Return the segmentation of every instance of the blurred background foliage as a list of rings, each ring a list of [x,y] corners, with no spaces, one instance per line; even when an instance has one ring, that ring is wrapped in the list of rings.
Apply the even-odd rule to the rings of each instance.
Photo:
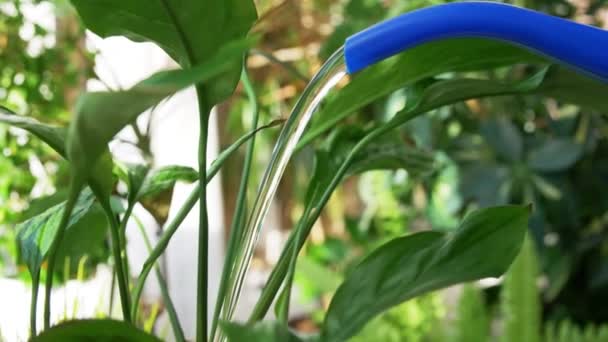
[[[354,341],[485,341],[502,330],[509,342],[508,331],[526,329],[529,341],[607,341],[608,308],[604,304],[608,297],[608,197],[602,190],[608,187],[608,125],[605,114],[533,95],[472,100],[435,110],[401,127],[400,138],[434,154],[434,172],[422,179],[403,171],[373,171],[349,178],[333,196],[320,221],[315,226],[298,264],[296,279],[302,296],[317,307],[312,314],[292,320],[293,326],[303,331],[315,329],[315,324],[321,321],[331,294],[351,267],[374,247],[397,236],[427,229],[454,230],[463,215],[471,209],[508,203],[532,203],[534,210],[527,246],[503,282],[473,284],[421,297],[399,306],[373,320]],[[260,19],[254,29],[263,38],[247,59],[260,104],[261,123],[286,116],[309,79],[330,54],[341,46],[346,37],[383,19],[426,6],[445,2],[437,0],[258,0]],[[68,6],[62,1],[14,0],[0,3],[0,104],[47,123],[66,124],[77,94],[87,79],[95,78],[93,70],[94,53],[85,47],[84,32]],[[61,189],[66,181],[66,164],[48,147],[18,130],[0,127],[0,272],[7,277],[19,277],[24,272],[15,243],[15,225],[64,199]],[[279,191],[277,205],[285,235],[301,213],[314,157],[313,147],[303,149],[291,163]],[[598,26],[608,25],[608,5],[603,1],[518,0],[512,3]],[[228,145],[247,131],[253,114],[242,88],[235,97],[218,108],[222,145]],[[378,100],[347,119],[348,124],[360,127],[394,116],[407,102],[406,88]],[[73,273],[85,253],[88,266],[107,261],[106,224],[100,215],[82,223],[100,234],[86,234],[94,247],[70,252]],[[230,159],[222,174],[227,228],[238,188],[243,155]],[[270,131],[258,136],[252,180],[260,180],[278,132]],[[24,15],[30,6],[55,6],[55,31],[50,33]],[[514,80],[533,73],[534,67],[519,66],[466,74],[471,77]],[[256,259],[256,266],[266,270],[272,263],[261,250]],[[446,78],[463,75],[447,74]]]

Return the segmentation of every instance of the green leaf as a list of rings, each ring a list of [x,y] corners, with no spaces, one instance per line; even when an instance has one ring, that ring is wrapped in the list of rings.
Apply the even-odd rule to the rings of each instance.
[[[511,121],[505,118],[491,118],[491,119],[484,121],[481,125],[480,131],[485,140],[499,156],[510,162],[517,162],[521,160],[523,151],[523,138],[520,132]]]
[[[252,325],[246,326],[231,322],[221,322],[220,324],[229,342],[248,342],[253,341],[276,342],[299,342],[304,341],[288,330],[286,326],[282,325],[277,322],[262,322]]]
[[[68,155],[75,171],[75,176],[83,178],[88,175],[100,155],[105,151],[110,140],[123,128],[134,121],[144,111],[168,96],[195,83],[207,80],[230,68],[232,62],[239,59],[241,54],[249,47],[250,41],[241,41],[226,46],[205,63],[186,70],[176,70],[160,72],[139,83],[130,90],[115,92],[98,92],[86,93],[80,97],[76,105],[76,113],[68,131],[67,149]]]
[[[65,146],[65,138],[67,130],[63,127],[47,125],[39,122],[33,118],[17,115],[6,108],[0,106],[0,123],[6,124],[26,130],[43,141],[63,157],[66,157]]]
[[[506,274],[501,294],[502,299],[501,304],[501,308],[503,316],[504,328],[502,341],[509,342],[513,341],[530,342],[538,342],[542,339],[540,338],[541,322],[541,305],[538,291],[536,283],[539,272],[533,242],[528,235],[526,238],[521,251]]]
[[[71,270],[75,270],[80,260],[86,256],[88,265],[95,265],[100,262],[106,261],[109,254],[109,249],[106,243],[108,232],[109,224],[103,211],[99,205],[93,205],[89,211],[79,220],[71,226],[69,226],[63,239],[57,257],[60,264],[67,258],[69,258]]]
[[[152,196],[169,189],[173,188],[177,181],[181,181],[191,183],[198,179],[198,172],[191,167],[181,166],[167,166],[161,168],[150,171],[150,172],[145,179],[138,193],[138,198],[142,198]]]
[[[63,157],[67,159],[65,142],[67,133],[67,129],[63,127],[49,125],[41,123],[34,119],[27,117],[17,115],[0,105],[0,123],[4,123],[16,127],[26,130],[43,141]],[[102,157],[96,163],[91,178],[91,185],[97,187],[100,191],[109,195],[114,183],[114,179],[111,173],[113,166],[113,161],[107,147],[102,152]]]
[[[529,167],[536,171],[543,172],[553,172],[562,171],[568,169],[582,157],[583,151],[583,147],[582,145],[570,140],[561,138],[556,138],[554,139],[549,139],[540,146],[536,147],[530,151],[527,159],[527,163]]]
[[[48,252],[58,230],[65,204],[64,202],[50,208],[41,214],[29,219],[26,221],[17,225],[17,238],[21,251],[23,259],[26,263],[31,274],[34,278],[38,274],[42,263],[47,256]],[[79,197],[70,217],[67,227],[67,233],[75,225],[92,209],[94,201],[94,196],[90,190],[86,189]]]
[[[185,68],[206,63],[229,42],[244,38],[257,17],[255,6],[252,0],[208,0],[204,1],[158,0],[71,0],[88,29],[103,37],[122,35],[136,41],[153,41]],[[208,100],[214,104],[231,94],[238,81],[241,70],[243,52],[238,59],[229,61],[230,66],[222,71],[222,76],[215,79],[206,86],[210,93]]]
[[[349,168],[349,174],[357,174],[372,170],[395,170],[402,169],[406,170],[413,176],[419,176],[432,172],[435,167],[435,159],[433,153],[421,150],[406,142],[397,132],[393,131],[382,135],[372,141],[356,154]],[[332,170],[337,169],[352,149],[368,132],[357,126],[351,125],[338,127],[328,139],[325,149],[331,160],[326,169],[329,180],[334,176]]]
[[[355,75],[347,86],[328,100],[324,108],[316,114],[313,122],[308,132],[302,139],[300,146],[305,145],[324,132],[330,129],[339,122],[372,102],[397,90],[412,85],[416,82],[430,77],[448,72],[480,70],[519,63],[543,63],[543,59],[523,49],[498,41],[479,39],[449,39],[425,44],[409,50],[395,57],[371,67]]]
[[[505,206],[479,210],[472,213],[465,218],[458,230],[451,234],[445,234],[437,232],[423,232],[390,241],[377,249],[352,271],[333,297],[323,327],[323,336],[326,341],[339,341],[348,339],[363,327],[374,316],[402,302],[427,292],[462,282],[466,282],[486,277],[497,277],[504,273],[518,253],[525,234],[530,209],[522,206]]]
[[[58,341],[67,342],[78,342],[82,341],[99,342],[157,342],[161,340],[152,335],[148,334],[132,325],[124,322],[105,319],[107,320],[78,320],[62,323],[44,331],[36,337],[32,338],[31,342],[54,342]]]

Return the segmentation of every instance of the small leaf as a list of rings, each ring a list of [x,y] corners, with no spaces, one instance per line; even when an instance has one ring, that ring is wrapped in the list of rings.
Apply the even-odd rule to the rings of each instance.
[[[75,116],[69,128],[67,144],[67,152],[75,172],[75,177],[80,177],[80,182],[92,171],[92,167],[100,156],[107,148],[107,144],[120,130],[133,121],[144,111],[168,96],[182,89],[198,82],[206,81],[230,67],[232,61],[240,59],[241,54],[249,47],[250,41],[240,41],[229,45],[221,50],[205,63],[186,70],[176,70],[160,72],[139,83],[130,90],[115,92],[98,92],[86,93],[80,97],[77,103]]]
[[[253,341],[276,342],[299,342],[304,341],[288,330],[289,329],[284,325],[282,325],[277,322],[261,322],[254,325],[246,326],[231,322],[222,322],[220,324],[229,342],[248,342]]]
[[[78,342],[82,341],[99,342],[111,342],[115,341],[128,342],[158,342],[161,340],[154,336],[146,333],[132,325],[124,322],[105,319],[107,320],[78,320],[62,323],[44,331],[39,335],[31,339],[32,342],[55,342],[59,341],[66,342]]]
[[[167,166],[149,172],[144,181],[138,193],[138,198],[142,198],[152,196],[169,189],[173,188],[173,187],[177,181],[181,181],[191,183],[198,179],[198,172],[191,167],[181,166]]]
[[[536,171],[543,172],[556,172],[565,170],[569,168],[581,158],[583,153],[583,146],[570,140],[557,138],[555,139],[550,139],[540,146],[535,148],[529,153],[527,161],[529,167]]]
[[[483,122],[480,131],[485,140],[499,156],[510,162],[516,162],[521,160],[523,149],[523,138],[520,132],[511,121],[504,118],[493,118]]]
[[[17,239],[21,250],[22,256],[27,265],[29,270],[33,277],[37,275],[44,259],[45,259],[59,227],[65,204],[65,201],[50,208],[41,214],[31,218],[24,222],[17,225]],[[81,220],[93,207],[94,197],[90,190],[86,189],[80,195],[72,212],[67,227],[67,231]]]
[[[26,130],[43,141],[63,157],[66,157],[65,146],[65,138],[67,131],[66,129],[62,127],[43,124],[32,118],[24,116],[17,115],[6,108],[0,106],[0,123],[4,123],[16,127]]]
[[[526,231],[529,209],[521,206],[505,206],[479,210],[472,213],[465,218],[459,229],[452,234],[445,234],[437,232],[423,232],[393,240],[380,247],[370,254],[362,263],[355,267],[333,297],[323,327],[323,338],[328,341],[343,341],[354,335],[371,319],[378,314],[400,303],[427,292],[455,284],[487,277],[497,277],[506,271],[519,251]]]

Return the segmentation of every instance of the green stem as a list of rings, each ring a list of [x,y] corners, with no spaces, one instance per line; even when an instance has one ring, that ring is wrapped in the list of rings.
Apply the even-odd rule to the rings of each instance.
[[[166,281],[159,266],[155,264],[155,270],[162,296],[169,318],[174,334],[174,336],[177,342],[184,342],[186,341],[183,330],[179,321],[176,310],[170,295]],[[152,251],[152,245],[143,225],[139,219],[134,216],[134,218],[141,233],[149,253]],[[137,316],[132,318],[136,320]]]
[[[185,218],[189,213],[199,199],[200,183],[197,182],[186,200],[176,215],[167,226],[158,242],[143,265],[142,269],[133,290],[132,303],[133,301],[131,317],[137,316],[138,305],[146,279],[157,260],[165,251],[171,239]],[[256,133],[263,129],[270,128],[282,123],[282,120],[277,120],[258,128],[241,137],[229,147],[223,151],[211,165],[207,171],[207,176],[205,184],[208,184],[219,171],[225,161],[241,146],[250,139],[254,137]]]
[[[255,143],[255,137],[254,135],[249,143],[246,154],[238,193],[236,201],[236,207],[233,215],[225,260],[221,276],[211,327],[210,335],[213,339],[216,333],[220,315],[222,310],[227,290],[229,277],[233,268],[236,251],[240,248],[239,244],[244,226],[243,222],[245,218],[247,199],[246,197],[254,151]],[[256,131],[258,127],[259,117],[259,108],[256,93],[247,71],[246,66],[244,66],[241,77],[249,102],[252,107],[252,131]]]
[[[92,190],[99,202],[110,224],[111,242],[111,246],[117,277],[123,317],[124,321],[131,323],[132,321],[131,317],[130,300],[127,276],[124,267],[124,262],[122,258],[120,234],[120,226],[108,200],[99,189],[94,186],[90,186]]]
[[[37,273],[32,275],[32,283],[30,309],[30,337],[32,338],[37,335],[37,307],[39,287],[40,274],[40,270],[38,269]]]
[[[290,238],[282,253],[278,263],[271,275],[249,319],[250,324],[251,323],[261,320],[266,314],[280,288],[288,270],[291,253],[298,253],[303,245],[305,239],[298,239],[295,231]],[[308,236],[314,223],[318,218],[322,209],[326,204],[334,190],[342,180],[355,156],[366,146],[376,138],[381,135],[387,132],[395,126],[393,123],[389,123],[374,130],[364,137],[350,152],[334,176],[330,184],[325,190],[314,212],[309,219],[304,218],[306,222],[302,233],[304,237]],[[295,246],[296,250],[292,251]]]
[[[208,242],[209,234],[206,192],[206,185],[200,187],[199,198],[199,226],[198,249],[197,291],[197,305],[196,338],[197,342],[203,342],[207,340],[208,286]],[[199,121],[200,125],[199,146],[198,158],[199,166],[199,184],[205,184],[207,177],[206,172],[207,150],[207,144],[210,112],[212,107],[207,101],[205,91],[201,85],[196,87],[199,107]]]
[[[300,248],[292,249],[290,261],[288,267],[285,285],[283,291],[284,296],[278,311],[278,317],[281,322],[288,325],[291,290],[295,273],[296,263]],[[305,230],[305,223],[307,222],[307,218],[313,210],[313,205],[308,205],[305,210],[299,223],[295,230],[295,242],[297,246],[301,246],[304,244],[305,238],[308,234],[304,234]],[[311,197],[314,198],[317,190],[316,188]]]
[[[133,304],[132,309],[131,316],[136,318],[139,305],[138,305],[147,277],[154,266],[157,260],[163,253],[167,247],[172,237],[191,210],[199,199],[200,185],[198,182],[186,200],[183,206],[179,210],[174,219],[170,222],[165,231],[145,262],[133,290],[133,295],[132,300]]]
[[[45,283],[44,324],[44,329],[48,329],[50,326],[52,286],[53,286],[53,277],[57,256],[61,242],[65,234],[66,227],[68,225],[71,213],[75,205],[80,192],[81,187],[72,185],[69,194],[60,222],[56,235],[53,240],[49,249],[47,275]]]
[[[125,212],[120,222],[118,230],[119,232],[120,249],[121,253],[122,266],[124,271],[125,281],[127,289],[131,288],[130,287],[130,270],[128,260],[129,260],[127,250],[126,230],[129,218],[131,217],[134,207],[134,203],[130,203],[127,207]]]

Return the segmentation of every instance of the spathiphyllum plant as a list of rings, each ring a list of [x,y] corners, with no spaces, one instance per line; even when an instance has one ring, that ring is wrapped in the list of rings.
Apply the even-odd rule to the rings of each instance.
[[[533,208],[527,203],[471,210],[454,231],[428,230],[397,237],[378,246],[350,270],[332,298],[318,333],[305,337],[288,328],[290,298],[297,257],[332,194],[345,179],[372,170],[405,170],[410,177],[424,180],[437,167],[434,151],[419,147],[404,137],[403,125],[435,109],[481,97],[539,95],[601,111],[608,109],[608,86],[508,42],[476,37],[455,38],[422,44],[352,75],[347,85],[332,93],[322,104],[294,149],[314,151],[314,165],[302,210],[289,239],[247,322],[230,321],[229,305],[234,302],[235,271],[248,266],[249,258],[241,256],[250,243],[251,215],[247,199],[257,195],[250,179],[256,134],[285,122],[259,123],[256,92],[248,73],[246,59],[259,42],[252,28],[258,17],[254,0],[70,0],[86,28],[102,37],[124,36],[132,40],[154,42],[178,63],[180,68],[156,73],[129,89],[111,92],[85,92],[79,97],[68,127],[48,126],[1,106],[0,122],[26,130],[44,142],[70,163],[70,182],[67,200],[20,224],[17,241],[32,279],[31,334],[33,341],[155,341],[159,338],[143,331],[139,298],[151,271],[158,276],[175,341],[190,340],[184,334],[157,263],[187,214],[199,203],[198,251],[192,254],[198,259],[196,299],[196,341],[344,341],[356,335],[372,318],[401,303],[439,288],[489,277],[501,277],[519,253]],[[71,229],[93,209],[104,212],[111,231],[111,250],[122,320],[77,320],[51,325],[51,304],[53,281]],[[189,87],[196,87],[200,128],[198,170],[177,166],[153,169],[145,165],[124,166],[114,161],[108,146],[118,132],[135,121],[139,115],[175,93]],[[220,172],[225,161],[244,144],[247,148],[233,218],[218,298],[208,298],[209,215],[207,211],[207,183]],[[170,221],[135,279],[128,275],[125,230],[135,205],[183,180],[196,183],[195,189]],[[211,108],[230,98],[240,82],[255,112],[249,133],[233,143],[207,168],[207,146]],[[372,119],[364,125],[348,119],[374,101],[399,90],[405,92],[406,103],[393,117]],[[109,201],[118,181],[128,186],[125,210],[118,211]],[[38,287],[43,264],[46,268],[44,304],[38,305]],[[471,78],[475,71],[496,71],[491,78]],[[511,162],[527,163],[518,151]],[[36,320],[39,306],[44,311],[42,323]],[[276,315],[268,315],[274,302]],[[496,135],[507,134],[498,128]]]

